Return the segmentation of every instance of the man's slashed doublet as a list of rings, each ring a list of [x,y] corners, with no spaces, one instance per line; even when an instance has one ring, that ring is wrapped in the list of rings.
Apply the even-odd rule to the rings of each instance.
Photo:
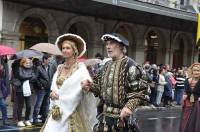
[[[108,61],[104,66],[97,76],[95,76],[94,80],[94,84],[91,90],[95,95],[100,97],[104,102],[106,105],[121,109],[125,106],[127,106],[132,112],[139,103],[141,99],[137,97],[141,97],[142,93],[138,86],[137,73],[136,74],[137,68],[133,60],[127,57],[124,57],[123,59],[115,61]]]

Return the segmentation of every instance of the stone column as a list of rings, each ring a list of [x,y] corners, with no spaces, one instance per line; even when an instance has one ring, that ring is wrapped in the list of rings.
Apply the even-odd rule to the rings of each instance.
[[[174,50],[172,48],[167,50],[168,52],[168,61],[166,61],[166,65],[167,64],[171,65],[169,66],[172,67],[173,61],[173,54]]]
[[[101,37],[103,33],[104,35],[104,23],[102,21],[98,20],[95,24],[96,31],[94,35],[93,34],[93,38],[91,38],[90,43],[90,49],[88,50],[91,50],[87,53],[89,53],[88,56],[94,58],[97,53],[99,53],[105,57],[106,55],[104,45],[102,41],[101,42]]]
[[[144,40],[142,36],[141,36],[137,38],[136,39],[137,44],[136,42],[135,58],[135,60],[139,65],[140,63],[140,65],[144,63],[145,59],[144,48]]]
[[[93,41],[95,40],[91,41],[92,44],[91,45],[89,53],[88,51],[89,55],[88,56],[92,58],[94,58],[97,53],[99,53],[104,56],[104,49],[103,45],[101,41]]]
[[[2,32],[3,18],[3,2],[4,1],[0,0],[0,32]],[[1,35],[0,37],[1,39]]]
[[[166,31],[165,34],[165,39],[166,43],[165,41],[166,46],[162,48],[165,48],[166,51],[164,64],[170,64],[168,65],[172,66],[173,58],[173,40],[172,42],[173,38],[169,38],[173,36],[171,35],[170,31]]]
[[[2,30],[3,20],[3,2],[4,1],[0,0],[0,44],[2,41],[2,32],[3,28]]]
[[[23,49],[23,44],[21,44],[21,41],[19,39],[19,33],[11,32],[7,32],[3,31],[5,32],[1,32],[1,41],[2,43],[14,48],[17,50],[19,50]]]
[[[53,36],[49,35],[48,37],[48,41],[53,44],[55,44],[55,42],[58,36]]]

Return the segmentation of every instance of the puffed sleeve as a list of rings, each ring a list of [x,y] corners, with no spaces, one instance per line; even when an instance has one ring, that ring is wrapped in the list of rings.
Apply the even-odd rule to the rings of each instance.
[[[101,84],[100,86],[101,82],[100,84],[101,80],[101,74],[102,74],[100,70],[93,78],[93,82],[92,87],[90,90],[95,96],[96,97],[100,96],[101,90]]]
[[[144,98],[146,98],[145,95],[146,95],[145,93],[146,89],[142,89],[139,85],[140,82],[138,78],[137,80],[137,71],[136,73],[137,67],[135,66],[130,66],[128,71],[127,78],[127,85],[128,85],[126,89],[126,95],[127,103],[124,105],[132,111],[134,111],[138,105],[139,105]]]

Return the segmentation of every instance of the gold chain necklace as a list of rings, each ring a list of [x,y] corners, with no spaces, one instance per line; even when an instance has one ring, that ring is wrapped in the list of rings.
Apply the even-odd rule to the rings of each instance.
[[[75,65],[77,63],[75,59],[72,63],[73,64],[68,64],[64,63],[63,66],[65,69],[69,69]]]
[[[67,69],[67,74],[66,74],[63,76],[61,76],[61,73],[66,70],[64,66],[64,63],[61,67],[61,69],[59,73],[57,78],[56,83],[59,89],[62,85],[63,83],[63,82],[73,74],[78,68],[78,63],[77,62],[75,63],[71,66],[69,67],[71,68]]]

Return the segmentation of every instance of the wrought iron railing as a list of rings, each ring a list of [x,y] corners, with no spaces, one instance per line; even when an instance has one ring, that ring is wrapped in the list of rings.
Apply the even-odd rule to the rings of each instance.
[[[200,0],[137,0],[135,1],[140,1],[149,3],[158,5],[167,7],[177,9],[184,10],[189,11],[187,10],[193,11],[191,10],[195,11],[193,10],[198,9],[200,8]]]

